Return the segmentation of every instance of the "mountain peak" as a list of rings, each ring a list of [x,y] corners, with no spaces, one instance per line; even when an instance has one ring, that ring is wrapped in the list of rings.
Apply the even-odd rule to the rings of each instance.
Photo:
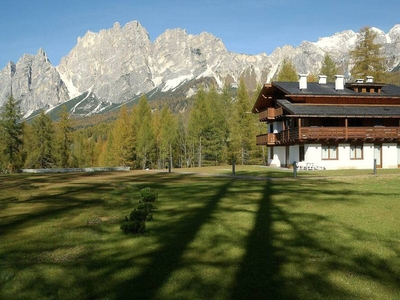
[[[182,28],[168,29],[152,42],[146,29],[137,21],[131,21],[122,26],[116,21],[111,28],[97,32],[87,31],[83,37],[79,37],[75,46],[67,56],[63,57],[57,69],[52,66],[42,48],[34,55],[25,54],[16,64],[8,64],[0,73],[0,106],[5,100],[11,87],[16,98],[21,101],[22,112],[58,105],[70,98],[81,95],[91,87],[90,97],[81,97],[87,101],[93,101],[88,106],[93,107],[95,98],[103,103],[112,103],[117,104],[131,101],[143,93],[147,93],[149,98],[172,96],[177,90],[182,101],[191,96],[201,81],[216,82],[220,88],[226,84],[235,86],[242,78],[249,89],[254,89],[258,84],[268,82],[277,73],[284,58],[291,59],[298,72],[318,74],[325,53],[329,53],[332,59],[338,63],[349,62],[348,52],[353,49],[359,34],[351,30],[338,32],[331,36],[319,38],[317,42],[304,41],[297,47],[287,45],[275,49],[272,54],[252,55],[234,53],[227,50],[222,40],[210,33],[205,31],[198,34],[189,34]],[[379,39],[383,44],[384,55],[389,58],[387,68],[392,69],[400,65],[400,24],[397,24],[386,34],[378,29],[373,29],[378,33]]]

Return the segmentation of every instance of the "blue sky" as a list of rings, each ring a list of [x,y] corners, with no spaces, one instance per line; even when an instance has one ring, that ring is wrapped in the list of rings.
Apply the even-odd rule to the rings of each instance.
[[[0,70],[11,60],[16,63],[24,53],[36,54],[39,48],[43,48],[54,66],[59,64],[61,57],[66,56],[75,45],[78,37],[83,36],[89,30],[95,32],[112,27],[115,22],[119,22],[123,27],[129,21],[137,20],[145,27],[153,41],[167,29],[183,28],[190,34],[200,34],[203,30],[211,33],[222,40],[229,51],[250,54],[266,53],[271,54],[274,49],[289,44],[297,47],[303,40],[316,41],[321,37],[330,36],[337,32],[349,29],[357,31],[364,26],[375,26],[387,32],[396,24],[400,24],[399,5],[398,0],[366,0],[362,1],[352,0],[307,0],[249,0],[245,1],[211,0],[184,1],[180,0],[157,1],[153,0],[132,1],[122,0],[70,0],[66,1],[48,0],[6,0],[1,3],[0,22]]]

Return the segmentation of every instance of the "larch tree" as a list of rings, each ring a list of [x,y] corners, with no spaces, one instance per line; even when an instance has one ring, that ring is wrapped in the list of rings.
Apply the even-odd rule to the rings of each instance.
[[[298,74],[295,67],[292,62],[291,60],[285,58],[283,61],[282,65],[279,72],[276,77],[276,81],[287,82],[294,82],[298,81]]]
[[[57,124],[56,144],[57,152],[57,164],[59,167],[66,168],[72,166],[72,153],[71,149],[73,141],[71,134],[73,129],[72,127],[72,123],[69,117],[69,114],[65,105],[64,105],[61,112],[59,116],[60,118]]]
[[[202,165],[203,151],[203,147],[205,138],[206,126],[208,116],[206,112],[207,110],[206,97],[206,93],[203,87],[201,87],[195,96],[193,107],[190,112],[188,124],[188,133],[190,142],[190,149],[191,153],[190,156],[193,160],[197,160],[198,166],[201,167]]]
[[[142,95],[139,100],[139,103],[134,107],[133,112],[133,128],[134,134],[136,138],[135,144],[136,150],[136,155],[138,160],[138,164],[140,168],[145,169],[148,165],[152,163],[152,159],[155,149],[155,139],[152,124],[152,116],[151,109],[146,96]]]
[[[225,107],[223,102],[224,100],[223,95],[219,95],[216,88],[214,84],[206,95],[206,113],[208,117],[205,128],[205,152],[204,152],[208,159],[213,161],[215,165],[217,165],[226,158],[226,149],[228,134],[228,130],[224,112]]]
[[[0,145],[3,168],[9,170],[7,171],[12,172],[19,168],[22,162],[21,157],[21,150],[23,143],[23,125],[21,122],[21,115],[19,107],[16,102],[12,95],[11,95],[2,110],[0,117]]]
[[[364,79],[368,76],[374,76],[374,81],[379,82],[384,80],[385,70],[384,64],[385,60],[381,53],[382,45],[376,42],[377,33],[369,27],[363,27],[359,33],[359,39],[358,39],[354,50],[350,51],[350,55],[352,62],[354,65],[351,71],[351,76],[355,79],[360,78]]]
[[[236,160],[239,159],[242,165],[246,164],[250,157],[255,137],[256,128],[255,117],[250,111],[251,107],[249,96],[243,80],[241,80],[237,92],[237,98],[233,108],[234,109],[231,121],[230,148],[231,158]]]
[[[187,122],[185,122],[183,114],[179,114],[177,117],[177,138],[178,156],[179,164],[182,169],[184,163],[186,167],[190,167],[191,163],[189,152],[189,148]]]
[[[177,144],[178,132],[178,128],[176,120],[170,110],[165,105],[161,111],[160,118],[161,127],[160,128],[160,152],[161,156],[160,157],[164,166],[166,163],[167,158],[172,164],[173,160],[173,152],[176,142]]]
[[[34,119],[31,126],[31,139],[29,147],[30,148],[27,155],[26,166],[32,168],[52,168],[55,163],[55,155],[54,148],[55,134],[54,125],[50,117],[42,111],[39,116]]]
[[[336,76],[338,73],[338,68],[336,64],[330,56],[330,55],[326,53],[321,67],[320,74],[322,75],[326,75],[327,77],[327,82],[334,82],[335,78],[335,74]]]
[[[114,126],[112,132],[113,141],[111,150],[114,160],[114,165],[121,166],[131,166],[133,161],[133,150],[134,152],[133,143],[133,136],[132,119],[127,110],[126,106],[124,104],[120,110],[118,117],[114,123]]]

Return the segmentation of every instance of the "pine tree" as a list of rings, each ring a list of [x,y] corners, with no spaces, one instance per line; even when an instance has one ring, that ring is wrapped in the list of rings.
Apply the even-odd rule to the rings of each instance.
[[[375,81],[379,82],[383,80],[385,72],[384,65],[384,58],[381,54],[381,49],[382,45],[376,42],[377,33],[373,31],[370,27],[363,27],[360,31],[360,36],[356,44],[355,49],[350,52],[350,56],[354,65],[351,71],[352,79],[363,78],[363,79],[367,76],[373,76]]]
[[[298,74],[291,60],[285,58],[283,61],[281,68],[279,72],[276,77],[276,81],[287,82],[294,82],[298,81]]]
[[[329,55],[329,54],[326,53],[324,57],[324,62],[323,60],[322,66],[320,72],[321,75],[326,75],[327,77],[327,82],[334,82],[335,78],[335,74],[336,76],[338,73],[338,68],[336,64]]]
[[[0,146],[3,169],[7,169],[8,171],[12,172],[19,168],[21,164],[21,153],[20,153],[23,143],[23,126],[21,122],[21,114],[17,103],[11,95],[7,101],[0,116]],[[1,162],[0,165],[1,168]]]

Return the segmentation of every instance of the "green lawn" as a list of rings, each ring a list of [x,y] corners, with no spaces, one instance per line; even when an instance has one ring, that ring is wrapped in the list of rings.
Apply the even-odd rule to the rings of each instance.
[[[204,176],[204,173],[230,174],[229,166],[194,170],[203,174],[134,171],[115,173],[59,174],[17,174],[0,177],[0,299],[307,299],[400,299],[400,172],[378,170],[378,176],[371,175],[372,171],[334,171],[299,172],[299,179],[292,179],[290,172],[262,167],[237,167],[237,174],[252,176]],[[148,186],[155,188],[159,194],[154,220],[148,223],[146,232],[143,236],[124,235],[119,228],[120,222],[138,202],[140,189]]]

